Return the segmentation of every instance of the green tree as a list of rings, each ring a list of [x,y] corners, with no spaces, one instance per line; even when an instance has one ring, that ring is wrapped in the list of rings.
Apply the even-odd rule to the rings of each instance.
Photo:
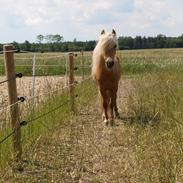
[[[142,37],[140,36],[136,36],[134,40],[134,48],[137,49],[141,49],[142,47]]]
[[[63,41],[63,36],[62,36],[58,34],[54,34],[56,35],[52,35],[52,42],[57,43],[59,43]]]
[[[21,49],[25,51],[31,51],[31,43],[30,42],[26,40],[25,42],[21,44]]]
[[[63,36],[59,35],[60,34],[56,34],[52,35],[54,34],[48,34],[50,35],[46,35],[45,39],[47,42],[48,43],[59,43],[63,41]]]
[[[43,39],[44,41],[44,36],[42,34],[38,34],[40,35],[37,35],[36,39],[38,43],[42,43]]]
[[[164,48],[166,41],[166,36],[162,34],[158,34],[160,35],[157,35],[156,40],[156,48]]]
[[[53,38],[53,35],[51,34],[48,35],[47,36],[46,34],[45,39],[47,43],[51,43]]]

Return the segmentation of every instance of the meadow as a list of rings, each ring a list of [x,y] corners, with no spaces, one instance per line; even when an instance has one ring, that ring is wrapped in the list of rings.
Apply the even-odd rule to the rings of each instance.
[[[121,61],[122,77],[119,89],[119,98],[118,102],[120,110],[121,120],[117,121],[117,126],[111,128],[105,127],[101,124],[101,120],[98,109],[97,91],[94,82],[89,80],[76,87],[76,92],[77,96],[76,101],[77,108],[75,116],[70,112],[68,103],[58,110],[42,118],[38,119],[23,128],[23,140],[24,158],[28,162],[24,162],[25,172],[12,175],[10,170],[13,166],[11,162],[11,139],[0,146],[1,150],[0,157],[1,179],[11,182],[34,182],[44,180],[59,182],[75,182],[79,181],[88,182],[118,182],[176,183],[183,182],[183,84],[182,80],[183,76],[183,49],[153,49],[151,50],[133,50],[119,51],[118,55]],[[49,94],[45,96],[45,100],[40,102],[38,106],[33,110],[31,102],[21,108],[23,112],[20,118],[30,120],[66,102],[68,98],[68,89],[53,94]],[[36,75],[64,75],[66,59],[62,53],[46,53],[37,55],[36,65]],[[21,71],[30,77],[32,66],[25,66],[32,64],[32,54],[29,59],[27,54],[17,54],[15,57],[17,71]],[[81,75],[80,65],[81,61],[80,54],[75,58],[75,62],[78,67],[75,71],[77,76]],[[85,60],[85,66],[91,65],[91,55],[87,53]],[[1,138],[11,130],[7,127],[0,135]],[[85,69],[86,78],[90,73],[90,67],[86,67]],[[0,64],[4,64],[0,55]],[[0,74],[4,74],[3,65]],[[20,58],[28,58],[29,60],[23,60]],[[36,173],[39,168],[39,175]],[[55,154],[52,154],[50,148]]]

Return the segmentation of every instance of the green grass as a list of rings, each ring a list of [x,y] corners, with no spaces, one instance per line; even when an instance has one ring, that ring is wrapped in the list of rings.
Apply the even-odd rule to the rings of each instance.
[[[117,55],[118,55],[121,61],[121,65],[123,74],[127,75],[140,74],[165,70],[176,70],[178,69],[181,73],[183,70],[182,64],[183,62],[183,49],[153,49],[151,50],[142,50],[122,51],[118,51]],[[36,75],[64,75],[66,70],[66,65],[67,56],[63,53],[42,53],[36,54]],[[17,72],[21,72],[25,75],[32,75],[32,66],[33,54],[27,53],[29,54],[15,54],[15,63]],[[76,53],[77,56],[74,56],[74,63],[77,70],[75,70],[76,76],[81,74],[81,53]],[[85,69],[85,75],[90,73],[91,58],[91,54],[87,53],[84,57],[84,62],[87,67]],[[3,58],[1,55],[0,60],[0,75],[4,75],[4,69]]]
[[[73,119],[73,114],[70,110],[68,91],[68,89],[58,92],[55,94],[51,93],[50,95],[46,95],[43,100],[37,107],[32,105],[34,103],[27,103],[21,107],[20,112],[21,110],[21,121],[30,121],[26,126],[22,127],[22,135],[23,157],[28,152],[30,147],[35,143],[38,138],[46,133],[50,133],[55,128],[56,128],[64,123],[67,123],[72,117]],[[96,95],[96,90],[93,81],[88,80],[79,85],[75,87],[75,95],[78,95],[75,99],[75,104],[76,112],[82,106],[89,102],[92,97]],[[13,154],[12,153],[12,145],[11,137],[0,146],[1,149],[0,154],[0,170],[3,172],[12,158]],[[0,131],[0,139],[1,139],[11,132],[11,128],[7,128]],[[34,120],[36,118],[42,115],[42,114],[47,114],[42,116],[41,118]],[[60,108],[56,109],[58,106],[62,106]],[[48,114],[45,113],[54,110]]]
[[[182,53],[183,55],[183,49],[157,49],[155,50],[143,50],[123,51],[119,51],[118,54],[119,58],[120,58],[122,70],[123,74],[128,75],[139,74],[143,74],[151,72],[157,72],[166,71],[168,70],[177,72],[177,70],[181,72],[183,71],[183,67],[182,66],[183,62],[183,58]]]
[[[65,75],[66,69],[66,63],[68,59],[68,56],[63,53],[38,53],[40,54],[36,54],[35,61],[36,59],[36,64],[35,66],[36,70],[35,74],[38,75],[42,76],[47,75]],[[26,53],[28,54],[16,54],[14,55],[15,65],[16,72],[20,72],[24,74],[24,76],[28,76],[32,75],[32,66],[34,54],[30,53]],[[81,74],[81,55],[80,53],[76,53],[75,55],[74,53],[74,64],[76,69],[75,72],[76,76]],[[86,75],[90,74],[91,56],[85,55],[84,58],[85,69],[85,73]],[[0,75],[5,75],[4,61],[2,55],[0,58]]]

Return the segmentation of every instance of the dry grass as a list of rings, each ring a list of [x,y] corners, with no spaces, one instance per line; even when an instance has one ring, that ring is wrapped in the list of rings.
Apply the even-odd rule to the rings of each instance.
[[[116,121],[117,125],[113,127],[105,127],[102,123],[98,108],[98,100],[92,101],[87,101],[84,106],[79,107],[77,115],[69,119],[53,131],[36,139],[34,144],[24,156],[25,162],[23,163],[24,171],[11,173],[10,168],[2,179],[5,182],[61,182],[100,183],[124,183],[140,183],[144,182],[151,183],[177,183],[183,181],[182,173],[183,153],[182,143],[183,141],[182,125],[175,121],[172,117],[173,115],[179,122],[182,116],[179,112],[182,105],[178,106],[178,98],[175,108],[175,103],[169,106],[165,103],[172,101],[172,96],[169,92],[173,92],[177,91],[177,86],[180,80],[176,77],[169,77],[161,75],[163,77],[150,75],[139,77],[137,79],[125,78],[121,80],[119,92],[119,99],[121,119]],[[161,81],[164,78],[168,79],[168,86],[174,83],[173,87],[168,92],[167,88],[167,83]],[[158,110],[160,114],[156,119],[152,118]],[[171,107],[172,114],[164,112],[170,111]],[[157,86],[161,83],[161,87]]]
[[[10,171],[3,177],[3,181],[10,182],[14,181],[17,182],[113,182],[117,180],[120,182],[123,180],[131,180],[134,173],[132,170],[135,156],[134,157],[133,149],[135,148],[133,138],[127,138],[126,133],[128,132],[128,128],[124,128],[124,124],[119,120],[116,127],[107,128],[102,124],[98,106],[98,101],[88,101],[89,105],[80,108],[78,115],[66,122],[60,127],[51,132],[47,136],[42,136],[37,140],[35,144],[28,152],[25,157],[26,161],[24,164],[24,172],[20,173],[16,173],[12,175]],[[122,88],[129,88],[130,84],[128,79],[121,82]],[[119,94],[122,101],[127,97],[127,93],[124,89]]]
[[[183,182],[183,143],[183,112],[182,108],[183,104],[183,97],[182,93],[183,89],[181,69],[180,68],[182,59],[181,55],[182,49],[178,50],[172,50],[172,54],[167,50],[136,51],[132,58],[136,57],[146,64],[149,58],[159,63],[165,63],[175,57],[179,63],[174,65],[169,64],[168,71],[160,68],[154,72],[154,62],[152,72],[146,73],[146,68],[141,62],[139,71],[143,70],[145,74],[130,78],[121,78],[118,101],[120,108],[121,119],[116,121],[117,125],[113,127],[106,127],[102,124],[98,104],[98,99],[95,95],[88,97],[88,100],[83,101],[87,96],[92,88],[88,90],[84,87],[81,95],[77,100],[77,112],[76,116],[70,116],[62,123],[57,124],[53,131],[49,130],[45,133],[40,134],[24,154],[23,172],[12,171],[12,167],[15,167],[15,163],[7,167],[6,172],[1,178],[2,182],[26,182],[35,183],[39,182],[90,183],[170,183],[178,183]],[[130,61],[130,56],[132,52],[129,52],[129,59],[127,64],[134,65]],[[56,117],[51,119],[57,120]],[[170,53],[167,55],[163,53]]]

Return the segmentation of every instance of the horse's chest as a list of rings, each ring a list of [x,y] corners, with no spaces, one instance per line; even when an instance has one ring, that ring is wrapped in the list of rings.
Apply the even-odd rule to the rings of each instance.
[[[98,80],[104,82],[111,82],[112,83],[116,81],[117,79],[117,77],[115,73],[111,71],[105,70],[101,71],[98,75]]]

